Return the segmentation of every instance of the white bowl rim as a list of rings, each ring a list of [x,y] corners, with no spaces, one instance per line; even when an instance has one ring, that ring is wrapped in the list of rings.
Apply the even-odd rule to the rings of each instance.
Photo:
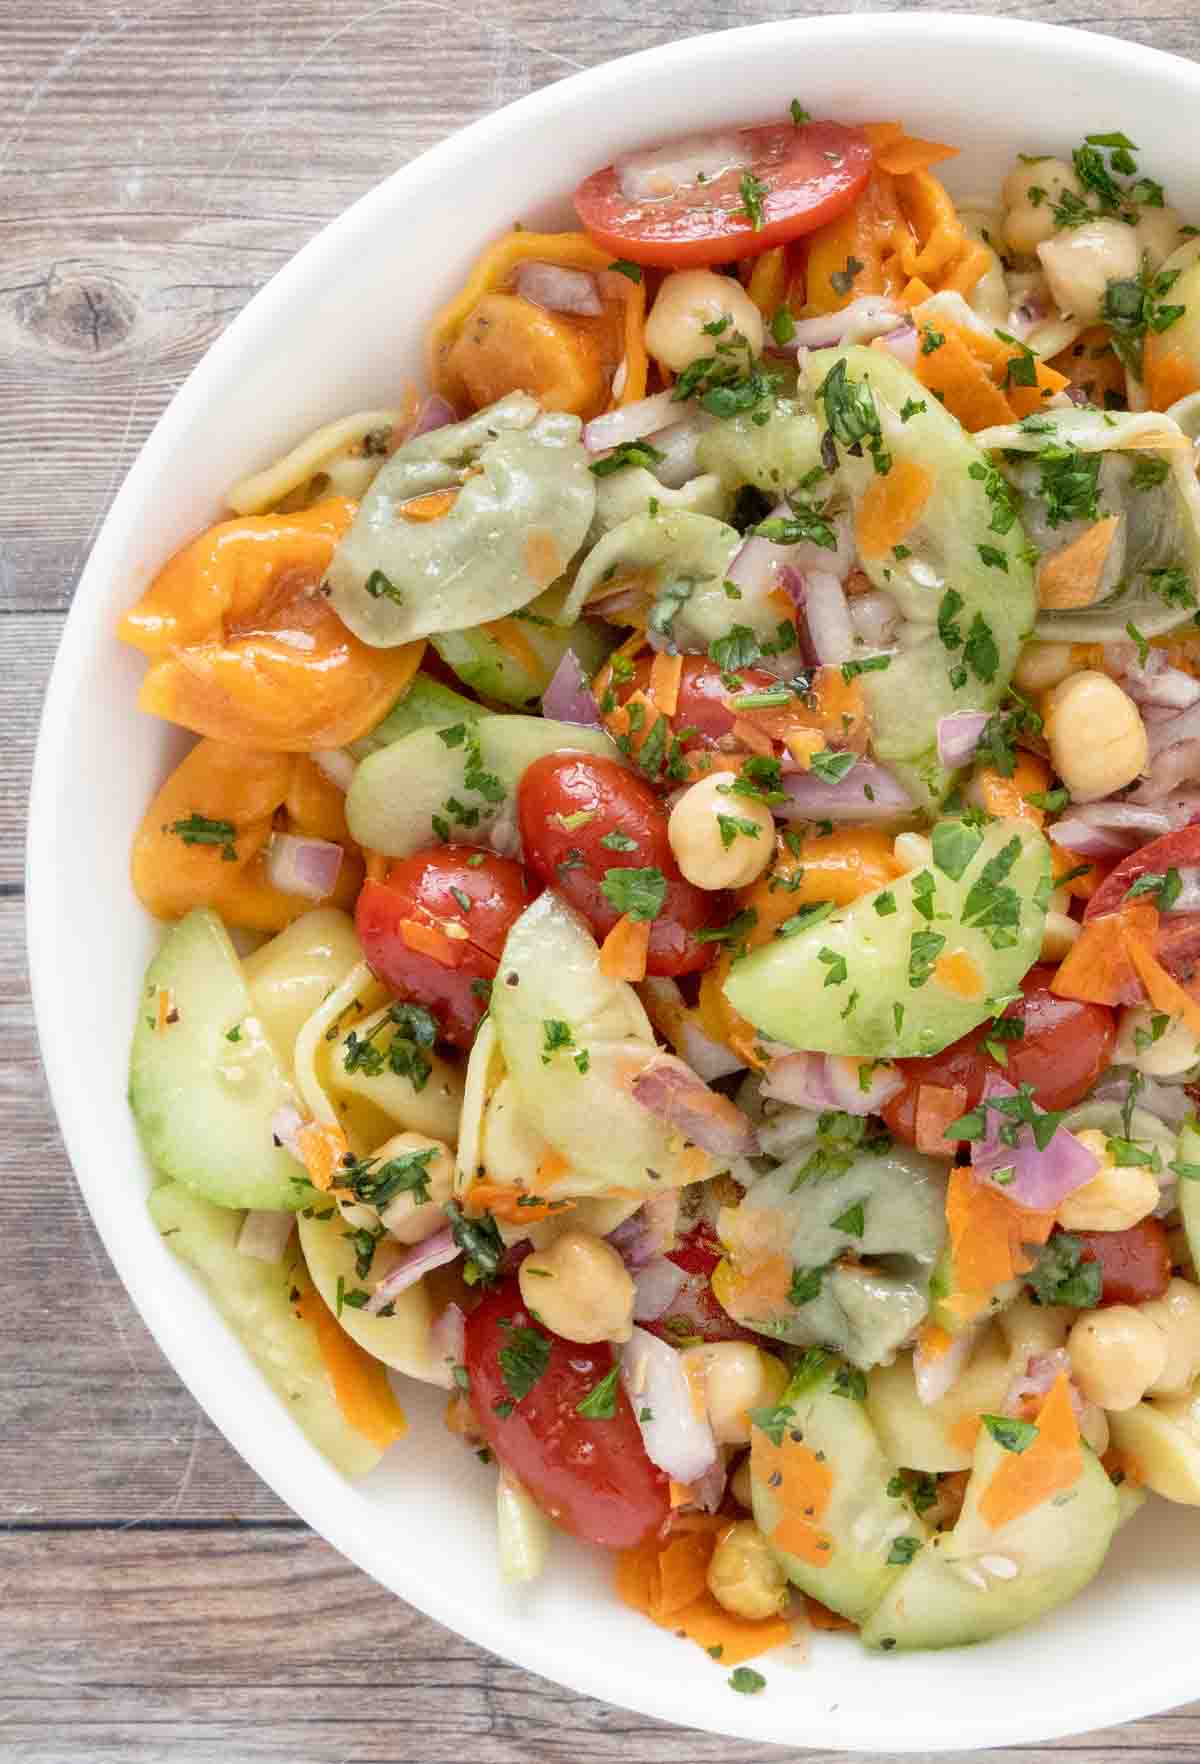
[[[336,254],[344,236],[407,185],[452,177],[458,164],[501,142],[515,122],[551,125],[564,108],[619,97],[627,73],[653,61],[666,77],[751,39],[803,37],[806,49],[865,33],[892,39],[898,51],[918,47],[931,33],[980,53],[1019,37],[1026,52],[1059,54],[1068,39],[1074,69],[1124,68],[1168,77],[1200,98],[1200,66],[1162,50],[1060,25],[940,11],[912,13],[868,12],[777,20],[679,39],[575,73],[474,121],[388,176],[327,224],[255,294],[193,369],[156,424],[114,500],[80,578],[52,671],[40,722],[31,787],[26,869],[28,950],[35,1021],[51,1095],[68,1153],[95,1226],[122,1282],[173,1369],[240,1455],[317,1532],[371,1577],[383,1578],[361,1532],[334,1503],[320,1509],[309,1482],[284,1452],[270,1462],[251,1442],[186,1326],[144,1281],[122,1243],[119,1207],[88,1129],[88,1098],[68,1018],[55,1007],[64,983],[54,975],[55,773],[49,755],[63,750],[75,697],[84,689],[93,636],[87,613],[150,478],[203,398],[209,368],[239,348],[245,332],[269,325],[322,259]],[[998,1707],[958,1713],[952,1723],[900,1733],[889,1711],[835,1711],[816,1698],[804,1711],[805,1744],[843,1749],[846,1743],[896,1752],[1033,1744],[1162,1712],[1200,1694],[1200,1669],[1190,1663],[1138,1658],[1136,1679],[1110,1683],[1090,1699],[1085,1718],[1064,1693],[1058,1717],[1028,1717],[1012,1684]],[[454,1632],[515,1663],[583,1694],[675,1724],[697,1724],[730,1736],[787,1744],[764,1698],[733,1697],[717,1721],[688,1709],[685,1688],[644,1681],[630,1694],[569,1640],[542,1631],[515,1649],[501,1614],[488,1622],[452,1584],[401,1586],[402,1577],[390,1571],[383,1583]]]

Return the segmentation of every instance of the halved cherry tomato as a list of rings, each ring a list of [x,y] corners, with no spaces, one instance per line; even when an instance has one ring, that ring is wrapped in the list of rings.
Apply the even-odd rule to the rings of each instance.
[[[1008,1006],[1002,1016],[1023,1021],[1024,1033],[1019,1039],[997,1040],[985,1024],[932,1057],[897,1061],[906,1086],[884,1105],[882,1114],[894,1136],[915,1145],[918,1097],[921,1086],[962,1087],[966,1093],[963,1111],[975,1107],[990,1074],[1017,1086],[1029,1083],[1038,1106],[1051,1110],[1065,1109],[1084,1098],[1111,1061],[1116,1032],[1115,1013],[1107,1007],[1058,997],[1049,990],[1054,971],[1051,967],[1034,967],[1022,981],[1023,999]],[[1007,1066],[998,1062],[983,1044],[990,1038],[1007,1054]]]
[[[518,790],[519,825],[527,864],[542,882],[557,889],[585,917],[595,935],[602,940],[626,910],[606,897],[602,885],[608,872],[632,869],[655,869],[666,879],[666,896],[661,910],[650,925],[647,972],[659,976],[692,973],[711,965],[719,946],[697,940],[696,933],[709,925],[724,923],[730,916],[726,896],[698,889],[682,876],[669,846],[666,808],[649,784],[612,759],[571,752],[544,756],[526,769]]]
[[[669,721],[672,736],[683,730],[695,731],[681,741],[681,751],[716,748],[723,737],[731,735],[736,715],[727,702],[734,693],[766,691],[779,687],[778,679],[760,668],[738,668],[736,678],[742,685],[732,688],[725,683],[727,677],[715,663],[699,655],[683,656],[676,711]],[[615,696],[621,705],[634,692],[645,693],[649,684],[652,658],[644,657],[635,663],[631,680],[614,686]]]
[[[587,1541],[609,1549],[632,1548],[658,1529],[670,1512],[668,1480],[646,1455],[631,1402],[618,1381],[613,1394],[614,1411],[610,1419],[591,1419],[579,1414],[579,1406],[613,1370],[616,1358],[610,1344],[581,1345],[549,1333],[523,1306],[517,1281],[510,1278],[488,1293],[466,1322],[465,1355],[471,1402],[480,1431],[502,1464],[513,1472],[543,1509],[564,1529]],[[545,1356],[544,1366],[524,1395],[518,1394]]]
[[[1141,847],[1119,862],[1088,900],[1084,915],[1085,921],[1117,911],[1130,889],[1142,876],[1153,873],[1164,874],[1171,868],[1179,870],[1200,867],[1200,823],[1162,836]]]
[[[870,145],[862,131],[827,120],[796,126],[784,123],[736,131],[730,139],[737,142],[736,163],[705,178],[675,184],[671,170],[672,146],[661,149],[666,194],[627,194],[619,169],[612,165],[591,175],[576,190],[573,204],[592,238],[619,257],[671,269],[722,263],[757,255],[822,226],[846,209],[865,185],[873,163]]]
[[[664,1316],[643,1326],[676,1347],[695,1337],[707,1342],[733,1340],[753,1341],[759,1339],[729,1316],[717,1298],[711,1283],[713,1272],[722,1256],[721,1245],[708,1224],[698,1223],[682,1237],[674,1249],[666,1252],[667,1258],[686,1273],[687,1279]]]
[[[532,897],[520,863],[464,846],[437,846],[390,865],[385,880],[365,882],[356,908],[356,929],[370,969],[402,999],[424,1005],[432,1012],[445,1039],[468,1048],[488,1002],[489,982],[494,978],[507,932]]]
[[[1147,1218],[1131,1228],[1109,1232],[1073,1232],[1083,1245],[1081,1260],[1100,1263],[1102,1274],[1101,1305],[1134,1304],[1162,1296],[1171,1279],[1171,1256],[1166,1228],[1157,1219]]]

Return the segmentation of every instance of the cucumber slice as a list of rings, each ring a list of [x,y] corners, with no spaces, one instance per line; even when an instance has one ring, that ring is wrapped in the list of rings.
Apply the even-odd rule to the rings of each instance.
[[[1012,1522],[993,1530],[979,1514],[980,1497],[1008,1453],[981,1428],[962,1512],[953,1531],[933,1537],[889,1590],[862,1628],[862,1642],[872,1648],[934,1649],[983,1641],[1031,1622],[1070,1599],[1090,1581],[1101,1566],[1118,1522],[1118,1494],[1093,1453],[1084,1448],[1082,1473],[1076,1483]]]
[[[490,626],[478,626],[468,630],[434,634],[430,640],[444,661],[471,690],[522,710],[535,707],[567,650],[571,649],[589,677],[594,674],[614,645],[615,630],[597,621],[583,619],[564,629],[558,622],[566,590],[557,586],[535,600],[525,612],[512,616],[521,621],[516,627],[524,641],[518,653],[506,647]]]
[[[994,1000],[1014,993],[1039,952],[1050,883],[1049,847],[1040,832],[1022,823],[1001,819],[977,834],[956,821],[934,827],[935,861],[929,869],[907,875],[789,937],[779,936],[735,963],[723,990],[733,1006],[766,1037],[803,1049],[868,1058],[929,1055],[939,1051],[994,1013]],[[974,838],[979,842],[963,868],[960,859]],[[939,851],[954,874],[937,864]]]
[[[307,1279],[297,1254],[274,1266],[240,1254],[236,1247],[242,1221],[241,1213],[216,1206],[173,1181],[156,1188],[149,1197],[150,1213],[174,1254],[197,1270],[212,1301],[281,1401],[281,1427],[294,1420],[313,1444],[346,1476],[364,1475],[380,1461],[383,1452],[347,1424],[338,1407],[322,1361],[313,1327],[295,1313],[288,1294]]]
[[[483,707],[427,675],[418,672],[403,695],[375,728],[349,746],[352,757],[360,761],[418,729],[448,727],[463,721],[475,721],[489,714]]]
[[[1177,1191],[1177,1201],[1193,1267],[1200,1270],[1200,1182],[1194,1175],[1180,1178]],[[1181,1166],[1200,1172],[1200,1134],[1194,1121],[1189,1120],[1180,1131],[1177,1158]]]
[[[195,910],[169,930],[147,971],[132,1043],[129,1099],[147,1155],[160,1173],[186,1185],[221,1206],[287,1210],[303,1205],[309,1192],[303,1168],[273,1140],[271,1117],[292,1097],[280,1061],[253,1008],[242,967],[220,919],[209,910]],[[157,999],[163,991],[178,1020],[157,1029]]]
[[[451,1383],[450,1367],[436,1361],[429,1336],[434,1307],[423,1280],[396,1296],[392,1316],[377,1316],[343,1303],[339,1320],[346,1333],[372,1356],[408,1376],[449,1388]],[[308,1271],[323,1300],[336,1315],[339,1280],[344,1294],[374,1287],[408,1251],[386,1236],[376,1247],[368,1276],[359,1276],[353,1235],[335,1205],[323,1199],[297,1219],[300,1241]]]
[[[1141,1402],[1130,1410],[1108,1414],[1112,1444],[1135,1461],[1147,1487],[1165,1498],[1179,1504],[1200,1506],[1200,1421],[1195,1394],[1156,1402]]]
[[[911,1355],[902,1355],[890,1366],[878,1366],[869,1376],[866,1409],[890,1461],[918,1471],[933,1474],[968,1469],[973,1459],[973,1444],[963,1444],[967,1424],[974,1422],[980,1414],[1000,1412],[1011,1378],[1009,1355],[1003,1339],[994,1326],[976,1345],[969,1362],[948,1393],[934,1404],[922,1404],[915,1386]]]
[[[606,1193],[614,1189],[652,1190],[701,1180],[716,1173],[714,1162],[633,1098],[631,1079],[656,1053],[653,1032],[633,989],[600,973],[597,945],[583,922],[553,891],[547,890],[521,916],[510,930],[492,995],[491,1012],[501,1050],[531,1125],[567,1160],[571,1173],[553,1188],[555,1197]],[[566,1024],[572,1041],[547,1054],[547,1025]]]
[[[536,759],[550,753],[571,750],[618,758],[616,747],[603,731],[541,718],[503,715],[463,721],[447,727],[419,729],[369,756],[360,765],[346,797],[346,813],[351,832],[359,844],[392,857],[407,857],[443,837],[482,845],[502,817],[513,817],[512,799],[524,770]]]
[[[849,1395],[838,1395],[839,1388],[853,1389],[852,1374],[836,1361],[823,1365],[816,1377],[804,1368],[786,1390],[780,1409],[792,1411],[786,1419],[787,1433],[800,1432],[803,1446],[820,1457],[834,1476],[825,1508],[811,1515],[812,1523],[832,1543],[827,1559],[815,1564],[772,1543],[772,1547],[789,1578],[804,1591],[855,1622],[863,1621],[905,1569],[887,1560],[898,1537],[909,1537],[924,1542],[928,1529],[901,1498],[888,1492],[896,1468],[885,1454],[864,1405]],[[769,1541],[786,1512],[781,1496],[762,1472],[772,1461],[760,1448],[751,1455],[751,1481],[755,1521]]]

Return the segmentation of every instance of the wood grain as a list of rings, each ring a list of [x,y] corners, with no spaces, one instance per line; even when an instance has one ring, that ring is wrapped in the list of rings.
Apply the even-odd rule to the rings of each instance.
[[[62,1152],[36,1059],[21,934],[22,823],[38,708],[65,610],[90,544],[123,474],[181,380],[250,295],[321,225],[390,170],[464,122],[578,68],[696,31],[827,10],[818,0],[667,0],[653,9],[628,0],[587,8],[556,0],[374,0],[337,10],[318,0],[72,0],[41,9],[0,2],[0,635],[4,642],[0,727],[0,1236],[6,1304],[0,1382],[0,1756],[19,1764],[456,1764],[466,1755],[482,1764],[746,1764],[819,1755],[754,1747],[660,1726],[555,1688],[462,1642],[379,1589],[303,1527],[218,1436],[168,1369],[100,1250]],[[1200,20],[1193,1],[960,4],[957,9],[1053,19],[1200,57]],[[1099,1764],[1200,1758],[1200,1706],[1113,1732],[1009,1754],[1021,1764],[1044,1764],[1068,1754]]]

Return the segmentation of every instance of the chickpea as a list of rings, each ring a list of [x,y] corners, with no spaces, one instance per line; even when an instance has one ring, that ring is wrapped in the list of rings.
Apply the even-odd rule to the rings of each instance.
[[[1161,1375],[1168,1361],[1167,1340],[1158,1325],[1133,1306],[1116,1305],[1081,1316],[1070,1332],[1067,1342],[1073,1377],[1086,1401],[1111,1412],[1133,1409]]]
[[[750,1454],[745,1454],[737,1465],[729,1481],[729,1490],[735,1502],[746,1511],[752,1511],[753,1503]]]
[[[444,1206],[453,1194],[454,1172],[454,1156],[449,1147],[441,1141],[417,1132],[404,1132],[394,1136],[371,1155],[377,1170],[390,1161],[428,1152],[433,1153],[423,1166],[414,1165],[414,1170],[422,1169],[428,1185],[428,1201],[420,1201],[414,1190],[398,1193],[382,1210],[380,1218],[390,1233],[403,1243],[415,1246],[445,1226]]]
[[[907,872],[929,867],[932,862],[932,843],[925,835],[914,832],[905,832],[896,836],[893,845],[894,856]]]
[[[1134,233],[1140,258],[1148,255],[1151,268],[1157,270],[1180,243],[1181,216],[1172,208],[1165,206],[1161,208],[1146,208],[1141,211]]]
[[[763,352],[764,328],[762,316],[738,281],[709,270],[678,271],[665,276],[645,325],[645,342],[648,353],[671,372],[680,373],[696,359],[712,355],[716,342],[730,343],[739,332],[756,358]],[[720,334],[705,333],[703,326],[720,322],[725,317],[730,321]]]
[[[1179,1278],[1172,1278],[1162,1298],[1145,1302],[1137,1308],[1143,1319],[1152,1323],[1160,1332],[1164,1346],[1164,1364],[1148,1386],[1148,1394],[1155,1396],[1179,1396],[1190,1390],[1200,1368],[1200,1287]]]
[[[1067,1230],[1094,1231],[1118,1231],[1130,1228],[1153,1212],[1160,1198],[1159,1183],[1146,1166],[1117,1166],[1109,1150],[1107,1136],[1099,1130],[1085,1129],[1075,1134],[1076,1139],[1100,1160],[1100,1168],[1092,1179],[1066,1196],[1058,1207],[1057,1221]]]
[[[773,1355],[750,1343],[736,1342],[717,1342],[686,1348],[681,1356],[685,1375],[703,1379],[709,1419],[714,1436],[719,1444],[744,1445],[751,1439],[747,1409],[773,1406],[778,1401],[787,1383],[787,1373],[782,1363]]]
[[[1057,159],[1046,158],[1030,163],[1017,162],[1005,181],[1002,193],[1007,212],[1004,221],[1004,237],[1011,248],[1022,255],[1031,256],[1040,245],[1052,237],[1056,229],[1054,208],[1066,191],[1081,197],[1082,189],[1072,167]]]
[[[1057,686],[1073,672],[1072,646],[1065,643],[1034,641],[1026,642],[1020,653],[1013,674],[1013,684],[1026,695],[1035,695]]]
[[[1110,1443],[1110,1431],[1106,1411],[1093,1403],[1086,1403],[1078,1421],[1081,1437],[1098,1457],[1103,1456]]]
[[[1086,324],[1099,320],[1107,284],[1136,276],[1141,256],[1134,229],[1117,220],[1099,219],[1062,233],[1039,245],[1037,254],[1043,266],[1054,299],[1060,311]]]
[[[1088,669],[1069,676],[1050,692],[1045,708],[1044,727],[1054,767],[1076,802],[1096,801],[1131,783],[1145,767],[1148,756],[1148,736],[1134,701],[1108,675]]]
[[[1056,889],[1050,896],[1045,917],[1040,955],[1043,961],[1058,962],[1064,958],[1081,933],[1081,924],[1069,915],[1070,897],[1066,889]]]
[[[775,850],[774,820],[768,805],[744,797],[727,794],[731,775],[717,771],[692,784],[675,805],[669,818],[668,835],[671,849],[686,879],[705,890],[737,889],[749,885],[768,867]]]
[[[566,1231],[547,1248],[530,1254],[520,1266],[518,1278],[523,1302],[550,1331],[574,1342],[628,1341],[631,1337],[635,1285],[615,1248],[591,1233],[575,1229]]]
[[[762,1533],[751,1519],[734,1523],[721,1533],[709,1564],[707,1577],[709,1589],[720,1604],[732,1614],[750,1620],[760,1620],[779,1614],[788,1604],[790,1596],[787,1578]]]
[[[1200,1044],[1182,1018],[1170,1018],[1163,1027],[1164,1015],[1148,1004],[1126,1007],[1121,1013],[1113,1063],[1132,1066],[1147,1076],[1162,1078],[1177,1077],[1191,1070],[1200,1060]]]

